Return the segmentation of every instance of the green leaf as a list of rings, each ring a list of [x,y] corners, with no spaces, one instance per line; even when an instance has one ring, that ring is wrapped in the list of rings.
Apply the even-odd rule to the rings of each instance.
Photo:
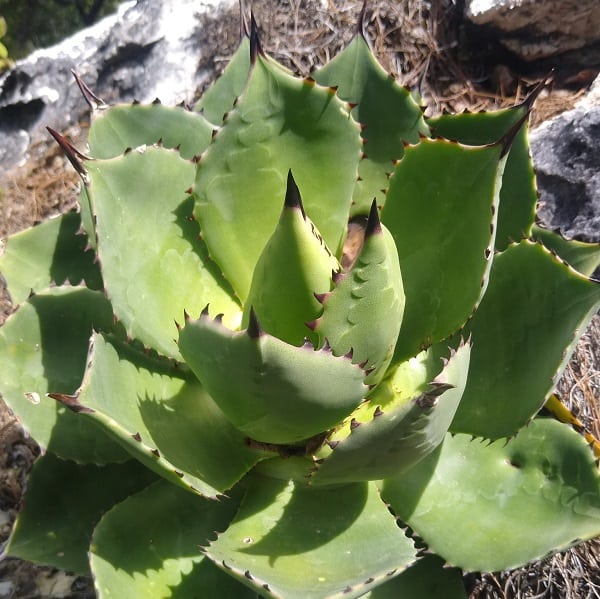
[[[600,265],[600,243],[588,243],[564,238],[559,232],[554,232],[534,224],[531,237],[542,244],[551,251],[557,254],[559,258],[565,261],[576,270],[586,276],[592,276],[595,271]]]
[[[493,252],[495,217],[503,165],[501,146],[469,147],[439,139],[433,140],[424,139],[416,146],[408,147],[391,180],[382,219],[391,232],[397,247],[406,297],[404,316],[394,358],[395,362],[409,358],[430,345],[445,338],[463,326],[477,305],[485,289]]]
[[[61,398],[67,405],[82,413],[79,418],[94,420],[104,425],[131,454],[147,466],[170,481],[209,497],[215,497],[235,485],[264,455],[246,445],[244,436],[232,426],[195,378],[167,360],[148,356],[133,348],[116,342],[111,343],[100,335],[95,335],[89,358],[91,364],[82,387],[76,397]]]
[[[312,485],[335,484],[366,480],[373,480],[394,476],[412,467],[436,448],[442,441],[451,423],[465,387],[469,365],[470,346],[461,343],[457,350],[451,350],[449,358],[445,357],[441,372],[440,347],[433,348],[400,365],[390,377],[385,379],[370,396],[368,403],[363,404],[328,438],[328,442],[317,454],[317,468],[311,479]]]
[[[194,111],[200,111],[209,122],[216,126],[221,126],[226,113],[233,108],[235,101],[242,92],[247,82],[250,70],[250,44],[248,36],[244,36],[238,48],[227,64],[223,72],[213,85],[207,89],[194,107]]]
[[[468,599],[460,569],[445,567],[444,561],[437,556],[431,555],[426,555],[397,576],[363,596],[363,599]]]
[[[494,571],[516,567],[600,534],[600,480],[593,454],[582,437],[568,426],[552,420],[537,419],[508,442],[498,440],[490,445],[474,440],[468,435],[448,435],[441,447],[413,469],[398,478],[386,480],[383,485],[382,498],[390,502],[395,512],[428,544],[429,548],[452,564],[472,571]]]
[[[10,237],[5,242],[4,252],[0,257],[0,271],[5,279],[13,304],[18,305],[25,301],[31,293],[43,290],[54,284],[68,283],[76,285],[84,280],[90,289],[102,289],[103,284],[98,266],[94,263],[95,254],[91,251],[86,251],[87,237],[79,232],[81,223],[79,214],[72,212],[44,222]]]
[[[180,349],[187,363],[232,423],[241,431],[258,441],[269,443],[295,443],[327,430],[346,416],[359,404],[368,388],[363,384],[364,371],[345,357],[335,357],[329,349],[315,350],[311,344],[295,347],[263,332],[254,319],[246,331],[232,332],[203,313],[198,320],[187,322],[180,335]]]
[[[380,381],[392,358],[402,320],[405,299],[397,251],[392,237],[388,230],[379,223],[376,204],[374,202],[362,249],[351,269],[339,277],[335,289],[323,298],[323,315],[316,323],[316,329],[321,339],[328,341],[336,355],[344,355],[351,351],[354,363],[365,363],[367,369],[374,369],[366,379],[366,384],[375,384]]]
[[[302,193],[306,212],[321,233],[327,246],[337,255],[345,235],[353,188],[356,180],[360,146],[359,129],[333,91],[319,86],[310,80],[299,80],[286,73],[272,61],[259,55],[252,69],[248,85],[200,162],[194,188],[197,199],[195,212],[210,252],[243,302],[248,296],[253,271],[261,253],[277,224],[286,187],[286,179],[290,167]]]
[[[510,243],[529,236],[534,223],[537,200],[534,169],[529,149],[527,124],[524,123],[512,141],[504,170],[500,197],[495,246],[498,251],[504,250]],[[528,109],[527,105],[520,105],[513,108],[498,111],[444,115],[428,121],[434,133],[470,145],[494,144],[500,140],[527,115]]]
[[[473,348],[468,384],[450,430],[493,439],[512,435],[532,418],[546,401],[566,364],[578,338],[598,306],[600,299],[600,285],[585,278],[563,264],[541,245],[527,240],[510,247],[495,258],[486,295],[464,332],[472,337]]]
[[[365,141],[364,150],[367,156],[359,163],[359,177],[353,197],[352,214],[367,214],[374,197],[380,206],[385,202],[384,192],[388,186],[388,176],[393,170],[393,162],[403,156],[405,143],[417,143],[420,135],[429,135],[429,129],[423,118],[421,110],[412,97],[409,91],[397,84],[378,62],[361,35],[356,35],[350,44],[326,65],[312,74],[317,82],[324,85],[337,87],[339,98],[356,105],[352,112],[355,119],[365,127],[362,134]]]
[[[98,250],[107,291],[116,314],[126,327],[128,334],[161,353],[178,359],[176,321],[183,322],[184,310],[196,314],[209,303],[214,314],[225,313],[227,323],[238,325],[242,313],[226,281],[210,258],[200,239],[198,225],[191,218],[193,202],[185,191],[193,182],[194,164],[182,159],[176,151],[157,148],[148,148],[143,152],[135,151],[111,160],[85,162],[89,174],[92,203],[97,220]]]
[[[264,596],[304,599],[358,597],[397,574],[414,561],[416,552],[410,539],[404,536],[379,496],[373,483],[361,483],[330,489],[315,489],[289,482],[260,477],[256,477],[251,483],[238,513],[229,528],[206,548],[207,555],[220,567]]]
[[[112,311],[110,305],[101,293],[82,288],[55,288],[33,296],[8,318],[0,332],[0,391],[4,400],[26,429],[42,447],[64,458],[82,462],[103,463],[128,459],[128,454],[93,423],[84,421],[44,395],[49,392],[71,394],[79,387],[85,372],[89,341],[92,329],[109,331],[112,327]]]
[[[217,597],[227,599],[250,599],[256,595],[217,568],[199,552],[199,546],[206,543],[218,531],[225,529],[235,513],[238,500],[210,501],[176,487],[163,480],[118,504],[104,516],[95,530],[91,547],[91,563],[99,599],[118,597],[165,599],[195,599],[199,597]]]
[[[78,465],[73,462],[62,460],[49,453],[37,459],[27,480],[27,488],[22,509],[18,516],[6,550],[6,555],[42,564],[50,565],[82,575],[89,575],[88,552],[93,530],[96,524],[105,511],[121,500],[145,487],[156,479],[153,473],[136,462],[130,461],[123,464],[95,465]]]
[[[256,265],[249,294],[246,301],[243,325],[247,326],[250,316],[250,309],[254,311],[264,330],[275,337],[292,345],[301,346],[307,337],[316,346],[317,335],[304,324],[313,321],[320,315],[322,308],[315,295],[330,291],[332,272],[340,268],[338,261],[324,245],[323,240],[313,224],[304,213],[298,189],[290,172],[288,176],[288,185],[284,207],[277,227],[267,243]]]
[[[159,143],[167,148],[178,148],[182,158],[190,159],[204,151],[211,141],[213,128],[202,116],[182,107],[169,107],[156,103],[149,105],[134,104],[130,105],[120,105],[95,111],[89,134],[88,142],[91,156],[98,159],[116,158],[129,148]]]

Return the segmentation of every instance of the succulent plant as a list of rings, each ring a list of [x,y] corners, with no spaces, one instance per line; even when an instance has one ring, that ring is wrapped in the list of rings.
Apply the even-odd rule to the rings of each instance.
[[[581,433],[541,412],[578,338],[600,303],[600,286],[590,276],[600,261],[600,247],[571,241],[535,225],[536,186],[527,143],[527,120],[536,92],[523,104],[497,112],[426,117],[415,94],[397,84],[377,62],[361,29],[343,52],[309,78],[297,78],[265,53],[253,19],[227,69],[193,109],[141,104],[108,106],[77,78],[93,117],[85,153],[52,131],[83,181],[79,209],[7,238],[0,266],[16,309],[0,330],[0,390],[4,399],[44,451],[32,469],[23,505],[5,553],[93,576],[99,597],[465,597],[461,571],[492,571],[515,567],[600,534],[600,479],[594,455]]]

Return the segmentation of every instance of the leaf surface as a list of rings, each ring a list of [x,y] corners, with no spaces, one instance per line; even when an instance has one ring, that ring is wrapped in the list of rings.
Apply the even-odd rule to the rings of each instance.
[[[362,132],[365,156],[359,164],[359,177],[353,197],[352,214],[367,214],[374,197],[381,207],[385,201],[384,192],[389,185],[388,176],[393,170],[393,162],[403,156],[405,143],[417,143],[420,135],[429,135],[429,129],[423,118],[422,112],[408,90],[400,86],[381,66],[361,35],[356,35],[347,47],[326,65],[312,74],[319,84],[337,87],[337,93],[344,100],[356,105],[351,112],[354,118],[365,127]]]
[[[84,382],[75,399],[75,408],[83,411],[80,417],[98,421],[108,428],[119,442],[137,459],[170,481],[209,497],[221,494],[239,481],[264,455],[248,447],[242,434],[233,427],[195,378],[167,360],[147,356],[133,348],[117,342],[112,343],[100,335],[95,335],[90,356],[90,366]]]
[[[176,322],[183,322],[184,312],[199,313],[209,302],[214,314],[224,313],[229,324],[239,324],[241,311],[233,296],[231,289],[209,256],[199,236],[198,224],[191,219],[193,202],[185,191],[193,182],[194,164],[182,159],[176,151],[158,148],[148,148],[143,152],[132,152],[114,159],[87,162],[93,208],[97,218],[98,253],[101,261],[106,289],[118,318],[126,327],[128,334],[165,355],[178,359]]]
[[[469,365],[470,345],[460,344],[457,350],[451,350],[449,359],[444,355],[444,365],[441,371],[440,347],[433,348],[402,364],[376,388],[365,403],[360,405],[346,421],[329,436],[328,443],[318,453],[316,471],[310,479],[313,485],[344,483],[363,480],[373,480],[393,476],[412,467],[436,448],[442,441],[451,423],[465,387]]]
[[[181,107],[162,106],[159,102],[148,105],[137,104],[127,105],[118,105],[94,112],[94,117],[90,129],[88,141],[91,156],[97,159],[107,159],[119,156],[127,149],[147,145],[160,144],[167,148],[178,148],[182,158],[190,159],[204,151],[211,140],[213,128],[201,115]]]
[[[440,139],[432,140],[425,139],[407,149],[392,178],[381,219],[391,232],[397,247],[406,298],[404,316],[395,353],[394,362],[409,358],[430,345],[445,338],[463,326],[476,307],[485,289],[493,251],[496,212],[503,165],[500,146],[470,147]]]
[[[569,427],[550,419],[537,419],[507,443],[502,439],[487,445],[466,435],[448,435],[440,448],[411,470],[399,477],[384,481],[382,493],[384,499],[390,502],[394,510],[428,544],[429,548],[452,564],[471,571],[494,571],[516,567],[600,534],[600,480],[594,457],[584,439]]]
[[[507,248],[508,244],[529,236],[534,223],[537,200],[534,169],[529,149],[527,124],[524,122],[512,141],[504,170],[501,187],[495,246],[499,252]],[[487,112],[444,115],[427,121],[435,134],[470,145],[493,144],[502,139],[527,113],[527,106],[520,105],[513,108]]]
[[[287,481],[257,477],[251,485],[231,526],[206,548],[206,553],[217,565],[266,597],[284,597],[288,599],[356,598],[399,573],[416,559],[413,542],[404,535],[381,500],[374,484],[361,483],[330,489],[314,489]]]
[[[86,250],[87,238],[84,234],[78,234],[81,222],[79,214],[70,212],[13,235],[6,239],[3,252],[0,258],[0,272],[7,282],[7,287],[14,305],[20,304],[28,298],[31,292],[39,292],[54,284],[60,285],[64,283],[77,285],[84,280],[88,288],[97,290],[103,287],[101,275],[98,266],[94,261],[94,252]]]
[[[40,564],[50,565],[82,575],[89,575],[88,550],[94,527],[105,511],[131,494],[136,492],[157,479],[153,473],[136,462],[130,461],[123,464],[95,465],[80,465],[60,459],[49,453],[37,459],[28,477],[23,509],[18,516],[6,550],[6,554]]]
[[[238,502],[234,500],[209,501],[172,485],[165,481],[160,481],[117,505],[104,516],[95,530],[91,547],[91,563],[99,599],[114,597],[115,589],[121,597],[151,597],[155,599],[194,599],[201,596],[229,599],[249,599],[257,595],[222,572],[200,553],[199,546],[206,543],[218,531],[224,530],[235,513]]]
[[[461,432],[493,439],[511,436],[537,413],[551,393],[577,341],[600,302],[600,285],[580,275],[563,264],[541,245],[527,241],[509,247],[495,258],[486,295],[463,333],[471,335],[473,347],[469,377],[463,398],[451,427],[452,432]]]
[[[50,392],[69,394],[74,393],[80,384],[85,372],[89,341],[93,329],[108,331],[113,327],[111,306],[101,293],[82,288],[52,288],[33,296],[8,318],[0,331],[0,391],[4,400],[26,429],[42,447],[64,458],[82,462],[103,463],[128,459],[128,454],[96,425],[79,418],[45,395]]]
[[[243,303],[247,299],[256,262],[277,224],[285,191],[288,171],[292,168],[297,185],[301,189],[306,212],[321,233],[327,246],[337,255],[345,235],[353,188],[356,180],[360,146],[359,130],[345,107],[332,90],[320,87],[313,82],[294,78],[273,62],[259,55],[253,67],[247,86],[199,164],[194,189],[197,199],[195,212],[210,252],[223,271]]]
[[[235,333],[203,314],[198,320],[187,322],[180,335],[180,349],[189,366],[235,426],[253,439],[268,443],[295,443],[327,430],[349,414],[361,401],[368,388],[363,384],[364,371],[345,357],[335,357],[329,349],[315,350],[311,344],[295,347],[254,328]]]

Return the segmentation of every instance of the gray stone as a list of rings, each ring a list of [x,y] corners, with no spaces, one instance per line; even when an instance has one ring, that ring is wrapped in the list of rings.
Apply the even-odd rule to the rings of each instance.
[[[122,3],[117,13],[50,48],[36,51],[0,77],[0,169],[6,170],[26,160],[28,147],[46,135],[45,126],[63,130],[87,117],[88,108],[75,83],[71,71],[75,70],[96,94],[108,102],[137,100],[148,103],[158,97],[165,103],[173,104],[192,100],[191,94],[206,83],[212,72],[198,67],[201,54],[216,51],[203,44],[207,33],[199,16],[213,14],[234,4],[233,0],[139,0]]]
[[[576,107],[542,124],[532,132],[530,137],[533,160],[536,169],[540,204],[538,215],[543,224],[553,229],[558,229],[566,236],[588,241],[600,242],[600,102],[597,94],[593,93]],[[595,86],[600,86],[598,79]]]
[[[473,23],[493,28],[497,31],[501,43],[514,53],[528,61],[554,56],[600,43],[600,1],[594,0],[466,0],[466,15]]]

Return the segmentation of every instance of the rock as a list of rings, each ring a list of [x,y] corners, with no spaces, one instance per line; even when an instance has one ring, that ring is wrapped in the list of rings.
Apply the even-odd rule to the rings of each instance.
[[[139,100],[148,103],[157,97],[170,104],[193,100],[189,94],[206,83],[214,74],[209,68],[199,68],[199,55],[216,50],[206,45],[211,43],[206,23],[201,17],[213,17],[234,4],[232,0],[138,0],[122,3],[117,13],[49,48],[36,51],[0,77],[0,169],[6,170],[26,160],[28,148],[37,140],[46,137],[46,125],[62,131],[87,117],[88,107],[75,84],[71,71],[75,69],[93,91],[107,102]]]
[[[466,0],[466,16],[475,24],[492,28],[497,32],[501,43],[512,52],[527,61],[531,61],[549,57],[595,45],[600,44],[600,4],[596,0]],[[598,58],[597,51],[593,55]]]
[[[540,196],[539,218],[543,224],[553,229],[558,229],[566,236],[588,241],[600,242],[600,124],[600,78],[598,78],[591,93],[574,108],[542,124],[531,132],[530,136],[532,155],[537,174],[538,189]]]

